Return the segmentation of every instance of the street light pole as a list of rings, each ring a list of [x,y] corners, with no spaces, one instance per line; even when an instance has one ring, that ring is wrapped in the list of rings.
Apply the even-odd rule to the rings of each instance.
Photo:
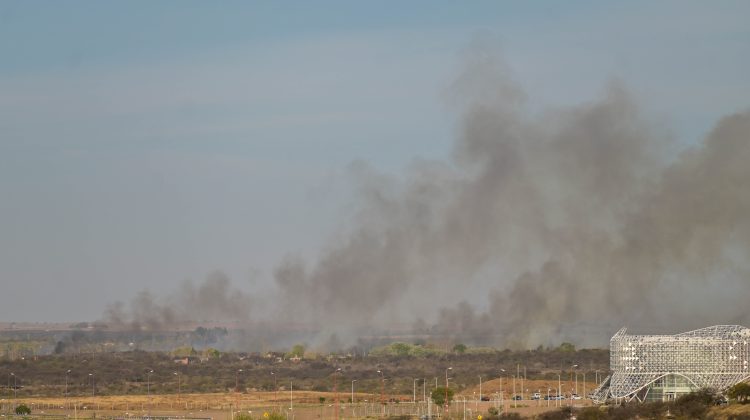
[[[417,403],[416,402],[416,381],[419,379],[413,378],[413,404]]]
[[[354,383],[358,381],[355,379],[351,381],[351,403],[352,405],[355,403],[354,396]]]
[[[334,394],[335,402],[334,406],[335,412],[335,419],[338,420],[339,418],[339,396],[337,388],[337,382],[338,376],[341,372],[341,368],[338,368],[334,373]]]
[[[378,369],[377,373],[379,373],[381,377],[381,391],[380,396],[381,404],[384,405],[385,403],[383,397],[384,399],[384,375],[382,371]],[[382,409],[385,410],[385,408]]]
[[[561,393],[561,375],[562,374],[558,373],[558,386],[557,399],[557,403],[556,403],[558,406],[562,404],[560,403]]]
[[[574,372],[574,369],[578,367],[578,366],[579,365],[575,364],[571,366],[571,380]],[[569,406],[572,406],[572,393],[569,400]],[[577,376],[576,374],[575,382],[576,386],[575,391],[576,394],[577,392]]]
[[[583,386],[582,398],[586,398],[587,394],[586,393],[586,373],[584,369],[583,374],[583,383],[582,388]]]
[[[67,402],[68,400],[68,376],[71,371],[72,370],[68,369],[65,374],[65,403],[66,409],[68,406]]]
[[[483,376],[479,375],[479,401],[483,400],[482,399],[482,377]]]
[[[238,381],[238,376],[240,372],[243,372],[243,369],[239,369],[236,371],[235,380],[235,392],[239,392]]]
[[[446,386],[445,389],[445,402],[444,400],[445,406],[445,411],[447,414],[449,405],[448,404],[448,391],[449,387],[448,378],[448,371],[453,369],[451,368],[453,367],[448,367],[445,371]]]
[[[151,406],[150,387],[150,376],[153,372],[153,369],[149,369],[147,372],[147,395],[149,414],[151,410]]]
[[[504,394],[504,379],[505,369],[500,369],[501,371],[501,391],[500,389],[501,404],[503,408],[503,411],[505,411]]]
[[[89,373],[88,376],[90,377],[92,386],[92,398],[96,397],[95,396],[95,388],[94,375],[93,373]]]
[[[274,380],[274,389],[275,395],[274,399],[278,402],[278,394],[277,379],[275,373],[276,372],[271,372],[271,374]]]
[[[178,402],[180,401],[181,397],[181,382],[180,373],[178,372],[174,372],[174,375],[177,376],[178,382]]]
[[[12,371],[10,374],[13,378],[13,403],[15,406],[15,402],[17,395],[17,387],[16,376]]]

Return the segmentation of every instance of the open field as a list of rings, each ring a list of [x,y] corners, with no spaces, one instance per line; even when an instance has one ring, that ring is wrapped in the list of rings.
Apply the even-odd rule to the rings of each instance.
[[[295,391],[291,390],[246,392],[133,395],[118,395],[78,397],[36,397],[13,400],[3,399],[3,413],[11,406],[22,403],[31,407],[35,414],[56,414],[85,418],[97,416],[161,416],[210,417],[216,419],[231,419],[234,413],[240,412],[248,414],[270,412],[294,413],[293,418],[307,419],[334,418],[337,400],[341,418],[360,418],[384,415],[408,415],[419,416],[429,413],[436,413],[436,407],[424,402],[423,396],[429,397],[433,383],[428,387],[419,387],[416,393],[416,403],[412,401],[415,393],[383,395],[376,393],[351,392],[351,387],[341,386],[339,392]],[[557,381],[539,380],[523,381],[525,400],[511,402],[510,397],[513,392],[513,383],[505,380],[497,379],[482,383],[482,396],[489,396],[491,401],[479,401],[480,387],[470,387],[456,393],[450,411],[462,417],[464,410],[475,417],[477,413],[485,414],[490,407],[495,407],[526,416],[530,416],[566,405],[582,406],[589,405],[587,400],[561,401],[530,400],[530,393],[538,391],[545,395],[548,387],[557,387]],[[564,393],[575,384],[564,380],[561,384]],[[588,383],[584,388],[590,391],[596,384]],[[521,380],[515,384],[520,395]],[[584,383],[579,382],[579,390],[583,393]],[[383,406],[380,401],[391,401]],[[351,404],[352,394],[355,404]]]
[[[30,406],[35,414],[70,416],[76,418],[109,417],[176,416],[227,420],[239,412],[257,416],[265,412],[293,413],[294,418],[303,420],[310,419],[335,418],[336,393],[307,391],[293,392],[222,393],[173,395],[157,395],[109,396],[81,398],[26,398],[13,401],[3,400],[2,412],[7,412],[9,406],[22,403]],[[383,398],[398,400],[384,405],[379,403],[380,396],[376,394],[354,393],[355,405],[349,402],[350,392],[338,392],[340,419],[385,416],[420,416],[430,412],[436,415],[437,411],[433,405],[424,403],[419,395],[416,403],[411,402],[412,395],[394,395]],[[456,397],[450,409],[450,414],[463,416],[464,408],[468,414],[486,413],[490,407],[502,407],[506,410],[527,416],[554,409],[556,401],[498,401],[473,401],[464,393]],[[576,406],[584,405],[584,401],[573,401]],[[561,401],[560,404],[568,405],[571,401]],[[490,393],[494,388],[494,384],[490,383]],[[463,398],[468,397],[465,405]],[[326,399],[322,404],[320,398]]]

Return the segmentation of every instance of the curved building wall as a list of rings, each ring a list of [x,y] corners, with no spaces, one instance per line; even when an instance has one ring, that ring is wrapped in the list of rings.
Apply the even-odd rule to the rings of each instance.
[[[721,392],[737,383],[750,378],[748,363],[750,359],[750,329],[741,326],[730,325],[709,327],[675,335],[628,335],[624,327],[610,339],[610,366],[611,372],[607,387],[598,390],[600,400],[608,398],[641,399],[653,399],[657,393],[664,400],[701,388],[711,388]]]

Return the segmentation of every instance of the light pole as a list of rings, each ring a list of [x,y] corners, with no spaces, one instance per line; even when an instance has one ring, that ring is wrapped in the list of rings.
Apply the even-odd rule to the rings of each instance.
[[[154,372],[153,369],[149,369],[147,372],[147,396],[149,413],[150,413],[151,407],[150,388],[150,375]]]
[[[94,375],[93,373],[89,373],[88,376],[89,376],[91,380],[92,392],[92,398],[96,397],[95,396],[95,386]],[[93,405],[93,402],[92,403]]]
[[[513,396],[514,408],[517,408],[516,388],[516,377],[514,374],[513,379]]]
[[[585,369],[582,374],[583,374],[583,382],[582,386],[583,390],[582,394],[582,398],[586,398],[587,394],[586,393],[586,374]]]
[[[66,409],[68,406],[67,402],[68,398],[68,376],[71,371],[69,368],[65,373],[65,403]]]
[[[383,397],[384,399],[384,381],[385,381],[383,372],[381,370],[377,370],[377,373],[379,373],[381,377],[381,391],[380,396],[381,404],[384,405],[385,403]],[[382,409],[385,410],[385,408]]]
[[[242,370],[244,369],[238,369],[235,373],[235,410],[239,410],[239,402],[240,394],[238,382],[239,373],[244,371]],[[234,417],[234,411],[232,411],[232,420]]]
[[[558,389],[556,401],[557,401],[556,403],[558,406],[562,404],[560,403],[561,393],[561,373],[558,373]]]
[[[180,401],[181,397],[181,381],[180,374],[181,373],[177,372],[172,373],[176,376],[177,376],[178,384],[178,402]]]
[[[355,379],[351,381],[351,403],[352,405],[355,403],[354,396],[354,383],[358,381]]]
[[[575,364],[571,366],[571,381],[575,370],[578,366],[578,364]],[[576,373],[575,382],[575,389],[574,393],[578,394],[577,393],[577,375]],[[572,399],[573,401],[572,392],[569,401],[569,406],[572,406]]]
[[[271,374],[274,380],[274,389],[275,395],[274,399],[278,402],[278,394],[277,379],[275,373],[276,372],[271,372]]]
[[[448,404],[448,391],[449,387],[448,378],[448,371],[453,369],[451,368],[453,367],[448,367],[445,371],[446,386],[445,389],[445,411],[447,414],[449,405]]]
[[[13,377],[13,399],[14,399],[13,403],[15,406],[15,402],[17,395],[17,387],[16,376],[12,371],[9,375]]]
[[[335,402],[334,406],[335,412],[335,419],[338,420],[339,416],[339,396],[337,388],[337,382],[338,376],[341,372],[341,368],[337,368],[333,375],[334,377],[334,394]]]
[[[479,401],[483,400],[482,399],[482,377],[483,376],[479,375]]]
[[[416,404],[416,382],[419,380],[415,378],[413,378],[413,404]]]
[[[505,411],[504,394],[504,386],[503,382],[506,370],[501,368],[501,388],[500,392],[501,404],[503,408],[503,411]]]
[[[238,381],[239,373],[244,371],[242,370],[244,369],[239,369],[236,371],[235,378],[235,392],[239,392]]]

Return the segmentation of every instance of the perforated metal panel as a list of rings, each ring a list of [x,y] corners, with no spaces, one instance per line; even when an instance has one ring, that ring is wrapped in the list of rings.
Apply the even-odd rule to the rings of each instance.
[[[602,402],[610,398],[629,400],[635,398],[643,400],[648,393],[651,385],[658,381],[661,390],[667,389],[670,395],[686,392],[692,389],[708,388],[721,392],[734,385],[750,378],[750,369],[747,364],[750,359],[750,329],[734,325],[721,325],[696,330],[674,335],[628,335],[624,327],[610,339],[610,364],[611,374],[594,393],[594,399]],[[677,377],[683,386],[677,387]],[[675,384],[670,391],[669,383]]]

